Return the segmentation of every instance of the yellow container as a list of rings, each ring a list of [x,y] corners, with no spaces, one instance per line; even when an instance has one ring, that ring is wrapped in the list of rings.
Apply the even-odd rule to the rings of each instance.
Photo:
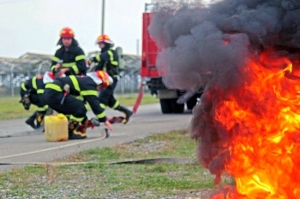
[[[44,119],[45,125],[44,124],[45,131],[45,136],[47,141],[51,142],[55,142],[64,141],[68,140],[68,119],[62,114],[57,114],[59,115],[55,115],[45,116],[45,121]]]

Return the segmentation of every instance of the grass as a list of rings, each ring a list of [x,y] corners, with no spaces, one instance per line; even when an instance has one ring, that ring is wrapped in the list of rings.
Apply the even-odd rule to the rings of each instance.
[[[20,97],[6,97],[4,98],[0,98],[0,107],[1,105],[0,114],[0,120],[4,120],[11,119],[28,117],[30,115],[37,109],[35,106],[31,106],[30,109],[30,111],[25,110],[22,105],[23,104],[19,103],[20,99]]]
[[[196,143],[188,136],[186,131],[173,131],[171,132],[152,135],[144,139],[137,140],[131,143],[119,145],[113,147],[97,148],[84,151],[63,161],[75,161],[98,162],[95,164],[90,164],[78,166],[29,166],[23,169],[14,171],[0,175],[0,190],[5,190],[5,194],[26,197],[41,191],[45,194],[51,194],[58,190],[63,190],[77,185],[85,188],[80,192],[87,198],[119,198],[109,195],[113,193],[121,196],[136,195],[142,193],[151,193],[150,197],[135,197],[138,198],[166,198],[165,196],[173,197],[177,195],[186,196],[194,192],[211,189],[215,186],[212,183],[214,177],[209,174],[207,170],[201,167],[196,159]],[[174,163],[140,164],[117,164],[109,165],[104,163],[115,161],[119,161],[131,159],[153,158],[154,157],[187,157],[192,159],[191,163],[183,164]],[[232,183],[230,178],[225,178],[224,183]]]
[[[31,105],[30,110],[28,111],[24,109],[21,103],[19,103],[20,99],[20,97],[3,97],[1,98],[0,99],[0,108],[1,106],[0,113],[0,120],[5,120],[21,118],[29,117],[33,112],[37,110],[37,106]],[[119,95],[115,97],[120,101],[120,102],[126,106],[133,106],[136,100],[137,96],[137,94],[133,94],[129,95]],[[144,94],[143,98],[142,99],[141,104],[146,104],[157,103],[158,99],[154,97],[149,94]]]

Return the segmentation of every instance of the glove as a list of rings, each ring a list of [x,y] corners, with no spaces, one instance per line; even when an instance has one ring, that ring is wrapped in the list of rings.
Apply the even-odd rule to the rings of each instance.
[[[94,117],[90,119],[90,123],[91,122],[93,126],[100,126],[100,123],[98,119]]]
[[[28,94],[25,94],[21,100],[20,102],[21,102],[24,107],[25,110],[29,110],[30,109],[30,105],[31,105],[30,99]]]

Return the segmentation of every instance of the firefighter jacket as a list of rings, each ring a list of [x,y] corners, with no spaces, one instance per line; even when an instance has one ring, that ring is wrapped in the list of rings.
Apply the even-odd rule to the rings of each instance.
[[[43,94],[44,92],[45,85],[43,81],[43,76],[41,75],[37,75],[39,76],[34,76],[34,77],[22,83],[21,86],[20,94],[22,98],[23,98],[25,94],[29,95],[39,95],[39,96]],[[46,111],[48,107],[48,105],[45,105],[44,101],[43,103],[39,103],[43,106],[39,107],[38,106],[38,111]]]
[[[42,94],[44,93],[44,89],[45,85],[43,81],[43,76],[39,75],[38,76],[34,76],[34,77],[26,81],[21,84],[21,94],[23,96],[22,94],[27,94],[25,93],[32,94]]]
[[[62,68],[69,68],[69,71],[65,73],[67,76],[72,75],[85,75],[87,69],[85,59],[86,59],[83,50],[79,47],[77,43],[73,42],[70,47],[68,51],[66,51],[64,46],[58,49],[52,59],[51,70],[51,71],[55,73],[55,66],[58,62],[62,64]]]
[[[95,71],[102,70],[106,71],[111,77],[116,78],[117,78],[119,73],[118,60],[118,55],[116,51],[110,48],[108,49],[102,49],[101,53],[96,55],[92,60],[92,62],[95,62],[99,64],[97,65],[96,66]]]
[[[100,122],[105,122],[106,120],[106,115],[105,111],[100,105],[98,98],[97,85],[90,77],[86,76],[76,76],[72,75],[65,77],[56,79],[53,83],[49,83],[45,86],[58,92],[64,92],[63,89],[66,84],[70,85],[69,86],[69,92],[68,94],[73,96],[77,98],[78,97],[83,97],[83,100],[89,104],[94,114],[96,115]]]

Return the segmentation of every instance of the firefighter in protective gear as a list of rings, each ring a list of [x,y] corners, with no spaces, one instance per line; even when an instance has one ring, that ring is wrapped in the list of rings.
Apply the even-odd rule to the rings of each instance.
[[[28,110],[30,109],[30,105],[33,104],[37,106],[39,108],[24,122],[29,125],[34,129],[38,129],[41,125],[43,122],[44,117],[48,108],[48,106],[43,96],[45,84],[52,82],[55,77],[53,73],[51,72],[46,72],[43,76],[39,75],[32,78],[26,81],[21,84],[20,94],[21,98],[20,102],[24,107],[24,109]]]
[[[96,68],[95,66],[95,71],[103,70],[107,72],[113,79],[113,83],[106,88],[101,90],[99,94],[99,98],[100,104],[104,109],[108,106],[113,109],[123,112],[125,116],[124,120],[122,121],[125,125],[128,122],[132,114],[132,111],[131,111],[127,108],[125,106],[121,105],[119,101],[115,99],[114,95],[114,91],[117,85],[119,72],[118,61],[118,55],[116,51],[112,49],[112,48],[114,44],[113,42],[108,35],[102,34],[97,38],[96,43],[100,46],[101,50],[100,54],[98,54],[93,58],[92,59],[90,63],[97,63]]]
[[[66,115],[70,115],[69,120],[69,139],[82,139],[86,138],[86,128],[81,131],[81,134],[78,130],[80,123],[83,126],[87,127],[88,119],[86,116],[87,110],[85,106],[85,102],[88,102],[92,110],[100,122],[105,123],[109,130],[112,130],[112,127],[108,120],[107,121],[105,110],[99,105],[99,101],[97,97],[97,91],[108,86],[112,80],[105,71],[99,71],[95,72],[87,73],[87,76],[76,76],[72,75],[65,77],[56,79],[53,83],[47,84],[45,88],[45,98],[48,105],[56,111]],[[75,98],[79,96],[83,97],[83,101]]]
[[[64,74],[68,76],[69,75],[85,75],[87,70],[84,51],[79,47],[77,40],[75,40],[74,35],[74,31],[67,27],[61,30],[60,34],[60,38],[57,44],[61,46],[55,53],[55,54],[52,59],[51,70],[53,73],[57,73],[55,74],[60,77]]]

